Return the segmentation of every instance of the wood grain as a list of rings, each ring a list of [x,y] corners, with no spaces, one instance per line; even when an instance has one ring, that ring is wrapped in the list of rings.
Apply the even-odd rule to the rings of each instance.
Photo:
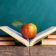
[[[0,46],[0,56],[56,56],[56,46],[42,46],[43,45],[33,46],[33,47],[30,47],[30,51],[29,51],[29,48],[28,47],[24,47],[24,46]],[[30,53],[29,53],[30,52]]]
[[[38,45],[40,46],[35,46],[30,48],[30,50],[31,56],[56,56],[56,46],[46,46]]]
[[[0,46],[0,56],[26,56],[24,54],[24,50],[27,51],[25,48],[26,47],[20,47],[22,46],[18,47],[20,46]]]

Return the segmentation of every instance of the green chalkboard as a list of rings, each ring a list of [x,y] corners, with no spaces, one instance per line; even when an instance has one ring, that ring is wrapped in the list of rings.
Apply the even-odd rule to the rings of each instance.
[[[11,25],[11,22],[16,19],[18,19],[24,21],[24,23],[33,23],[37,25],[38,31],[39,32],[43,31],[43,30],[48,28],[52,26],[56,26],[56,0],[0,0],[0,26],[5,25],[6,25],[20,32],[20,28],[15,28],[15,27]],[[0,31],[0,33],[1,33],[1,32]]]

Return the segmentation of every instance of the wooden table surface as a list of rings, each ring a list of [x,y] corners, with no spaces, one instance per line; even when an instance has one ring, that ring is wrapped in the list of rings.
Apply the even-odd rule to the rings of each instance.
[[[56,46],[45,46],[40,45],[36,46],[30,47],[30,51],[29,52],[29,48],[22,46],[0,46],[0,56],[56,56]]]

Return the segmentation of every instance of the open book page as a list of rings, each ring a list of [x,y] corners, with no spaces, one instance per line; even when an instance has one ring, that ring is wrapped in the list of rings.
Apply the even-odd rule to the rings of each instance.
[[[14,32],[20,36],[22,37],[22,34],[11,28],[7,26],[6,26],[8,29]]]
[[[12,29],[7,26],[3,26],[1,27],[0,28],[0,29],[7,33],[11,36],[18,40],[20,42],[27,46],[29,46],[29,41],[25,40],[27,39],[22,38],[21,34],[16,31]]]
[[[54,33],[52,32],[56,31],[56,27],[52,26],[54,27],[51,27],[37,34],[35,38],[30,41],[30,46],[32,46],[42,38],[48,35],[49,34]]]

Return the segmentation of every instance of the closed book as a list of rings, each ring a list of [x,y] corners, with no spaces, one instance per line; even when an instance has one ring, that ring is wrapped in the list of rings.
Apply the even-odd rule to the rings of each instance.
[[[0,35],[0,40],[14,40],[14,38],[8,35]]]
[[[0,40],[15,40],[11,37],[0,37]]]
[[[42,39],[42,45],[56,45],[56,39]]]
[[[56,39],[56,34],[51,34],[47,37],[50,39],[54,39],[52,38]]]
[[[8,46],[12,45],[15,45],[15,41],[0,41],[0,45],[10,45]]]

